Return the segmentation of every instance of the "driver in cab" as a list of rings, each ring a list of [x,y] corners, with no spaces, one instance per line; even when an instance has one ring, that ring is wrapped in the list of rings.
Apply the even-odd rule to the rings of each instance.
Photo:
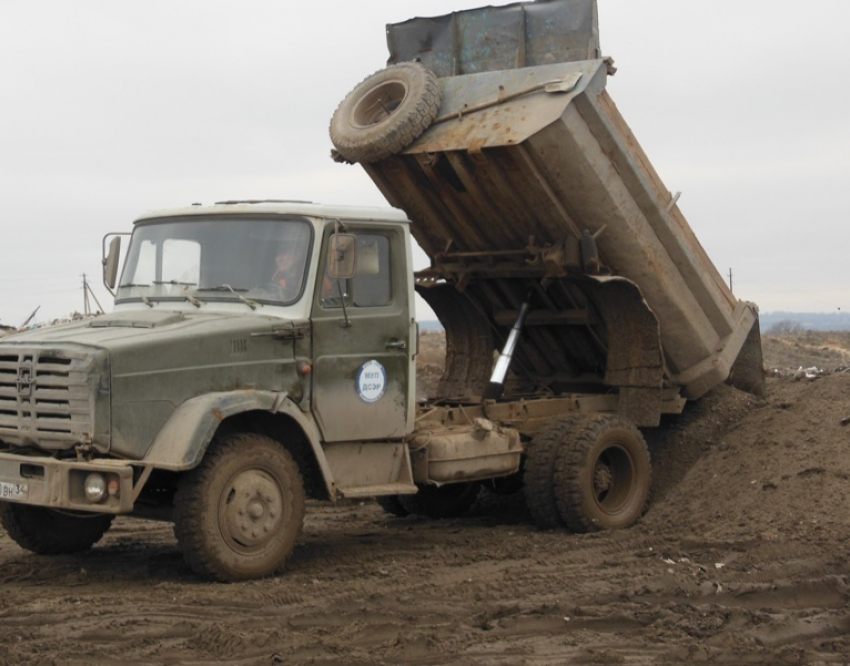
[[[276,269],[273,274],[270,282],[274,285],[280,288],[284,300],[290,300],[296,297],[301,289],[303,278],[303,270],[301,270],[301,263],[297,259],[297,254],[293,246],[288,245],[282,247],[275,257],[275,263]]]

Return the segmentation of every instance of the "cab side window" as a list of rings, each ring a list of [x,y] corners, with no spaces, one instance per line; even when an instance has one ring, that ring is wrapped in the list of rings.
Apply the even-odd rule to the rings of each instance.
[[[390,243],[388,236],[372,233],[354,232],[356,239],[356,266],[354,278],[348,279],[338,279],[331,277],[326,264],[322,288],[322,305],[326,308],[337,308],[342,306],[340,291],[347,307],[378,307],[392,304]]]

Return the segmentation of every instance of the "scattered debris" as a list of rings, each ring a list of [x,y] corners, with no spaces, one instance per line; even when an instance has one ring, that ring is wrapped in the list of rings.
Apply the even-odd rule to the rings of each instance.
[[[815,366],[804,369],[801,365],[793,376],[794,381],[798,381],[802,379],[813,381],[829,373]]]

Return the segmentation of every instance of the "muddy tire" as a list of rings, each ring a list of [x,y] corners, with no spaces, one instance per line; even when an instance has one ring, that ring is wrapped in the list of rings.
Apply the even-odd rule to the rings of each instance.
[[[618,416],[610,415],[596,415],[585,420],[573,433],[573,437],[559,448],[555,468],[555,496],[560,515],[566,526],[572,531],[583,532],[625,528],[636,522],[645,509],[651,486],[651,468],[649,451],[642,434],[632,423]]]
[[[303,523],[305,500],[303,479],[291,455],[277,442],[267,437],[253,434],[237,434],[215,441],[199,466],[183,476],[179,483],[174,502],[174,532],[184,557],[190,568],[201,576],[225,582],[259,578],[280,572],[294,548]]]
[[[554,489],[555,483],[555,464],[559,449],[572,436],[572,432],[585,417],[577,413],[557,420],[537,434],[526,447],[523,473],[524,489],[526,504],[534,522],[540,529],[553,529],[564,525],[556,502]]]
[[[404,507],[398,495],[388,495],[386,496],[377,496],[375,499],[378,505],[387,513],[399,517],[406,517],[410,512]]]
[[[470,508],[477,498],[481,485],[477,483],[455,483],[441,486],[425,485],[420,486],[419,492],[413,495],[405,495],[399,496],[400,503],[409,514],[421,515],[436,519],[456,517],[462,515]]]
[[[408,146],[428,128],[438,113],[442,94],[439,82],[435,74],[419,63],[407,62],[390,66],[371,75],[358,84],[343,100],[335,111],[330,124],[330,137],[338,153],[349,162],[375,162],[398,152]]]
[[[35,553],[49,555],[78,553],[90,549],[110,528],[113,518],[111,514],[90,514],[66,511],[59,511],[44,507],[4,502],[0,502],[0,523],[11,539],[23,548]]]

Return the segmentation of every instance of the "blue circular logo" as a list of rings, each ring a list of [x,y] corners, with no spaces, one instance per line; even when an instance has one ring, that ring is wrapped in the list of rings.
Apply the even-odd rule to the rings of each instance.
[[[383,365],[376,360],[369,360],[360,367],[357,376],[356,384],[358,396],[366,403],[373,403],[379,400],[383,395],[385,391],[387,382],[387,374]]]

